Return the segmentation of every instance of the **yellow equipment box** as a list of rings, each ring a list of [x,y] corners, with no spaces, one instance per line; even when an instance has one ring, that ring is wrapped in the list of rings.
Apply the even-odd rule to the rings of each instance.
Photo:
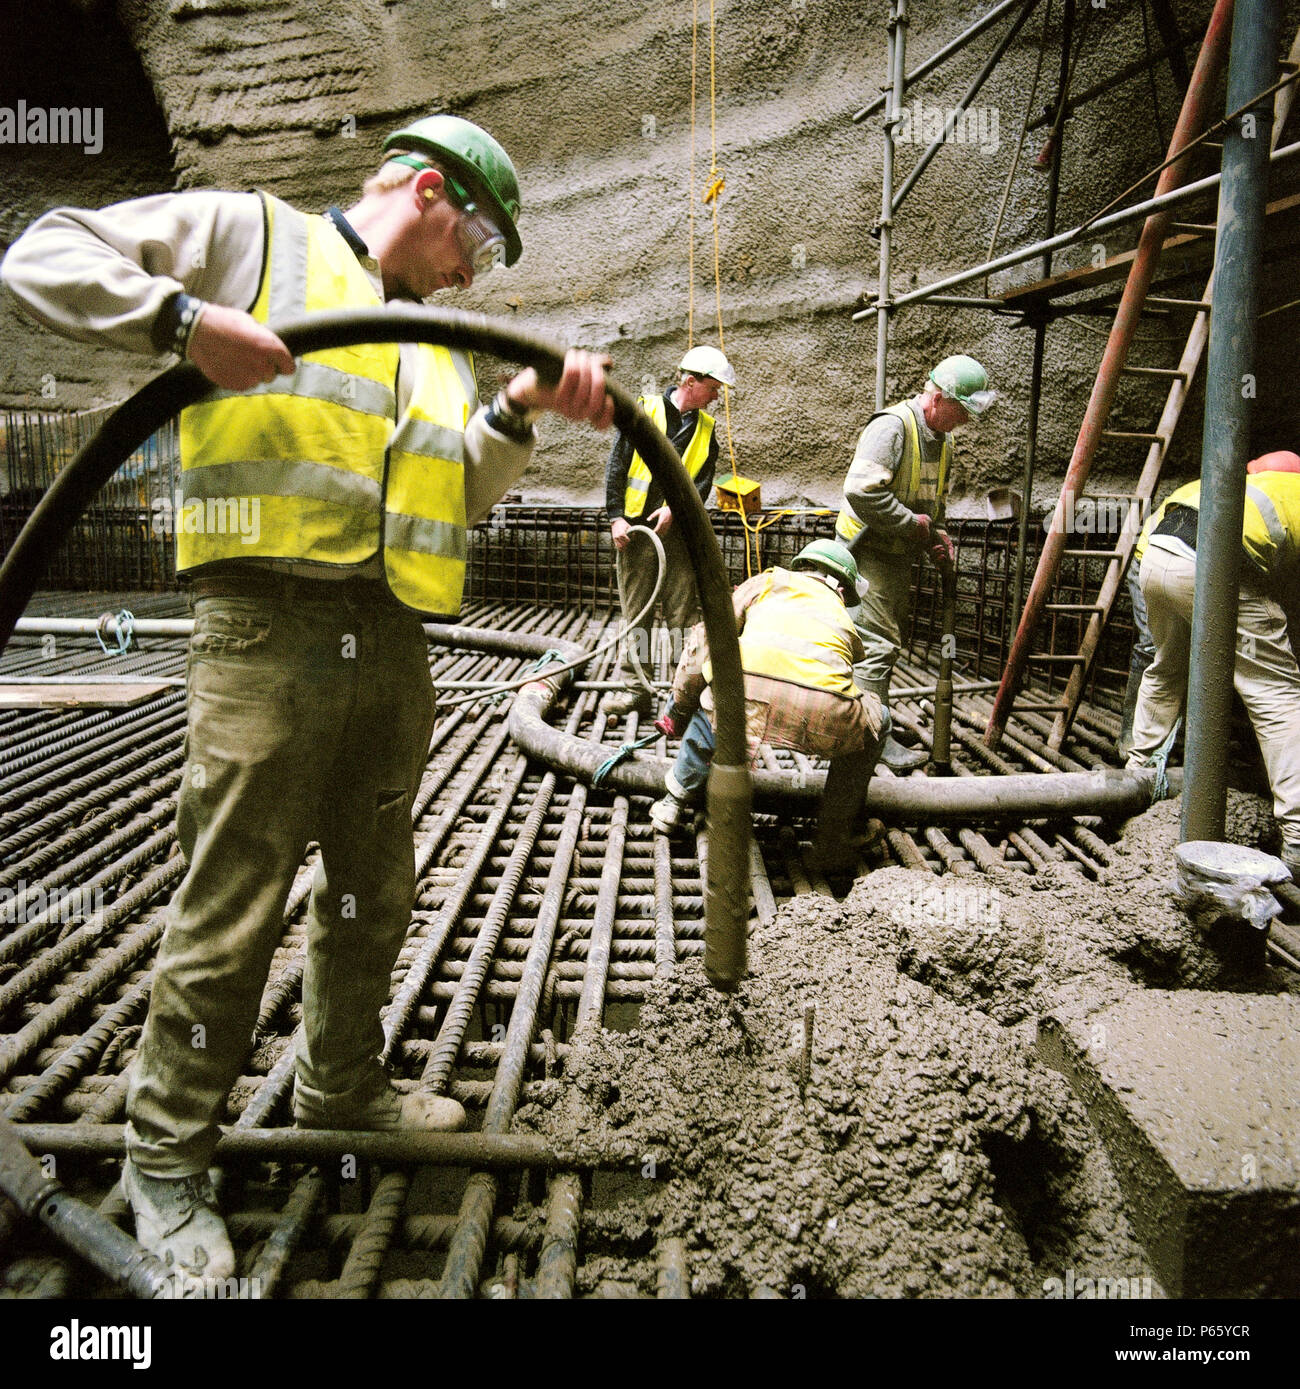
[[[761,486],[759,482],[734,474],[716,481],[716,494],[718,506],[723,510],[741,512],[748,515],[761,509]]]

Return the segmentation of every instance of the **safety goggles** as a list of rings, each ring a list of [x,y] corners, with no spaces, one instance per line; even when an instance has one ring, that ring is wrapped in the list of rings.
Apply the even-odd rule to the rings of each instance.
[[[448,174],[444,174],[444,182],[454,204],[461,214],[455,230],[462,252],[478,276],[506,263],[506,238],[493,221],[478,207],[465,187]]]
[[[443,172],[444,185],[451,201],[460,213],[455,232],[462,253],[477,277],[506,262],[506,239],[498,227],[474,202],[468,189],[448,173]],[[392,161],[420,170],[434,166],[414,155],[398,155]]]

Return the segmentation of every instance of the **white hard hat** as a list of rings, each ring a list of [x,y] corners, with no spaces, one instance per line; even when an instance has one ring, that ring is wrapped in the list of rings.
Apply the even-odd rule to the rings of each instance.
[[[678,369],[705,377],[710,377],[729,387],[734,387],[736,383],[735,373],[724,354],[718,349],[708,346],[698,346],[689,350],[682,359]]]

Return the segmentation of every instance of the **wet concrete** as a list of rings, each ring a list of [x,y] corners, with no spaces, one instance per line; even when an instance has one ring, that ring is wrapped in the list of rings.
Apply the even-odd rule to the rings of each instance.
[[[1008,872],[943,878],[891,867],[861,878],[842,902],[810,895],[789,902],[751,936],[751,975],[731,998],[712,991],[694,963],[654,988],[634,1031],[618,1034],[596,1030],[575,1038],[564,1075],[516,1120],[561,1145],[601,1146],[638,1161],[639,1176],[599,1195],[608,1247],[583,1251],[584,1292],[604,1280],[654,1293],[656,1242],[683,1236],[694,1295],[1021,1297],[1161,1296],[1163,1278],[1143,1247],[1104,1144],[1065,1079],[1036,1050],[1038,1020],[1051,1012],[1065,1028],[1150,991],[1291,1007],[1294,979],[1270,968],[1248,972],[1208,941],[1172,899],[1177,807],[1165,804],[1132,822],[1097,882],[1061,863],[1029,877]],[[1233,796],[1231,819],[1244,838],[1268,839],[1272,821],[1256,798]],[[815,1010],[807,1084],[800,1085],[805,1009]],[[1201,1108],[1211,1115],[1224,1093],[1214,1073],[1203,1078]],[[1255,1235],[1247,1229],[1237,1245],[1245,1263]]]

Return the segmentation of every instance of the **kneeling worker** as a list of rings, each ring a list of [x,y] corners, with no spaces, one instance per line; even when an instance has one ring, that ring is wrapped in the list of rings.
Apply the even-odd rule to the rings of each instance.
[[[851,869],[856,861],[852,840],[881,744],[882,711],[878,696],[860,691],[853,682],[853,665],[863,658],[862,644],[845,607],[857,603],[859,574],[851,553],[837,542],[822,540],[807,545],[793,561],[792,571],[777,567],[751,578],[734,590],[733,603],[745,676],[746,730],[751,764],[763,744],[832,759],[813,853],[828,872]],[[675,766],[666,775],[666,795],[652,806],[649,816],[657,829],[668,834],[682,825],[691,806],[701,798],[714,750],[711,680],[712,674],[703,624],[695,627],[675,673],[670,711],[655,725],[671,736],[684,736]]]

